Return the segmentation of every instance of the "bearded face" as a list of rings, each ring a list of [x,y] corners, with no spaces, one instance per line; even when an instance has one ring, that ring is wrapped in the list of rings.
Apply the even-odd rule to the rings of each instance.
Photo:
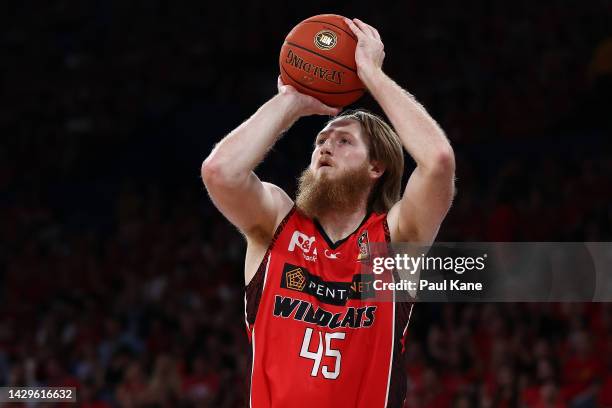
[[[352,169],[344,171],[331,177],[328,172],[322,171],[317,174],[309,167],[303,171],[298,181],[298,189],[296,197],[296,204],[309,218],[320,218],[325,212],[346,212],[355,209],[368,194],[372,181],[369,176],[368,162],[364,161],[362,165]]]
[[[298,190],[296,198],[296,204],[309,218],[320,218],[324,214],[359,210],[367,200],[372,187],[384,171],[378,163],[370,160],[368,145],[359,121],[349,118],[341,118],[329,123],[316,137],[310,165],[302,174],[299,179]]]

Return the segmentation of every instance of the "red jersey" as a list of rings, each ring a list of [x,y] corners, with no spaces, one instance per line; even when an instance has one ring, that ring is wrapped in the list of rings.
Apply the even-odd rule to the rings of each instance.
[[[367,277],[364,273],[368,258],[368,244],[390,242],[386,214],[369,214],[353,233],[344,239],[333,244],[316,220],[309,219],[294,207],[280,224],[259,268],[246,289],[245,310],[248,335],[252,347],[250,405],[254,408],[283,407],[313,407],[320,408],[361,407],[365,408],[402,407],[406,392],[406,371],[404,363],[404,343],[412,304],[377,300],[368,293]]]

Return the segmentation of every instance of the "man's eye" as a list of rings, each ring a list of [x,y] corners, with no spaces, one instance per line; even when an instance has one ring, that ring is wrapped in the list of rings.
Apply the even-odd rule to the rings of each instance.
[[[321,139],[318,139],[316,143],[318,145],[322,145],[325,141],[322,137]]]
[[[349,143],[349,140],[346,138],[342,138],[340,142],[342,143],[340,144],[344,144]]]

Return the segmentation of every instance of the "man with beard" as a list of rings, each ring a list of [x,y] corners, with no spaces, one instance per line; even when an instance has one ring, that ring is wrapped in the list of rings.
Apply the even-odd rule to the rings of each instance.
[[[225,217],[241,231],[247,240],[245,267],[245,318],[252,349],[250,404],[254,407],[402,407],[406,391],[406,377],[403,361],[408,321],[412,306],[406,303],[380,302],[371,297],[361,266],[369,264],[371,242],[413,242],[425,245],[432,243],[450,206],[454,192],[454,157],[452,149],[442,130],[415,99],[395,83],[382,71],[383,45],[377,30],[357,19],[347,21],[358,40],[355,58],[359,77],[385,112],[395,130],[375,115],[364,111],[352,111],[334,118],[317,135],[310,165],[301,176],[295,203],[280,187],[260,181],[253,171],[276,141],[300,117],[310,115],[338,115],[338,110],[279,82],[279,93],[266,103],[251,117],[219,142],[202,165],[203,180],[212,200]],[[400,199],[403,158],[402,145],[417,164]]]

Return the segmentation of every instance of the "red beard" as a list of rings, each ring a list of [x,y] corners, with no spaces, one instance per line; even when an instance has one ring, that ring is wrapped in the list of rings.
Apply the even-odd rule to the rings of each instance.
[[[345,172],[335,179],[331,179],[324,173],[317,179],[310,168],[305,169],[298,180],[298,190],[296,196],[296,206],[310,218],[320,218],[322,214],[332,211],[335,212],[345,212],[356,209],[360,202],[368,193],[371,181],[369,179],[368,164],[366,161],[363,165],[356,169]]]

